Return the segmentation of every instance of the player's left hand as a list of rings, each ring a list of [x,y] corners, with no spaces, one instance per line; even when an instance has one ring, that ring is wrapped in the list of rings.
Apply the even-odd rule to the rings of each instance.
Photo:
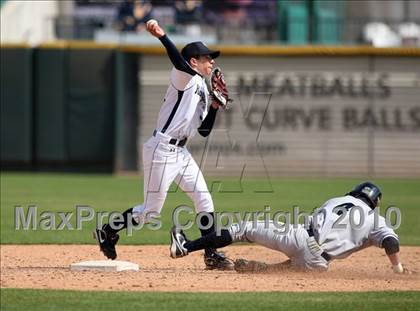
[[[222,72],[220,68],[214,68],[211,75],[210,79],[211,93],[213,103],[216,103],[219,107],[223,107],[225,109],[227,108],[229,103],[233,101],[229,96],[229,94],[223,72]]]
[[[410,269],[404,266],[404,268],[401,264],[401,267],[397,267],[399,266],[397,265],[393,267],[393,272],[397,274],[402,274],[406,275],[417,274],[417,271],[413,270]]]
[[[394,271],[394,273],[398,274],[407,275],[417,274],[417,272],[413,270],[407,268],[403,268],[403,271],[402,272],[398,272]]]
[[[404,268],[403,274],[408,274],[410,275],[419,273],[417,271],[406,268]]]

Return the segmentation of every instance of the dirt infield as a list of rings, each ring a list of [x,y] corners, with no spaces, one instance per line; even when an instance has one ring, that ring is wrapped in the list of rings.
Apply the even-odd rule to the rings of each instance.
[[[31,288],[54,289],[89,290],[154,291],[234,292],[239,291],[355,291],[420,290],[420,274],[404,275],[396,275],[391,272],[389,264],[383,250],[372,247],[355,254],[349,258],[332,262],[330,270],[326,272],[309,273],[288,271],[274,274],[239,274],[234,271],[225,272],[204,270],[202,255],[199,251],[181,259],[174,260],[169,257],[168,246],[118,246],[119,259],[134,262],[140,265],[140,272],[80,272],[70,271],[69,265],[78,261],[104,259],[97,246],[91,245],[1,245],[1,288]],[[264,261],[270,263],[282,262],[286,257],[280,253],[257,246],[231,246],[224,249],[230,258],[244,258]],[[402,262],[413,270],[420,272],[420,247],[404,247],[400,250],[402,254]]]

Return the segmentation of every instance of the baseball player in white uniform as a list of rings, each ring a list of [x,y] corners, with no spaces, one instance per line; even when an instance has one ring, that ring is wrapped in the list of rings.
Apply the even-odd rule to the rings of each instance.
[[[313,213],[308,225],[289,226],[284,232],[278,227],[287,228],[282,226],[277,226],[272,222],[266,227],[264,222],[258,222],[255,227],[252,222],[245,223],[242,227],[238,224],[234,224],[228,229],[222,229],[219,236],[215,232],[190,242],[181,230],[175,227],[171,231],[171,239],[170,254],[172,258],[178,258],[203,248],[210,247],[223,247],[235,242],[254,242],[265,247],[283,252],[290,259],[280,264],[270,265],[256,261],[249,261],[242,259],[235,261],[235,270],[242,272],[276,271],[280,269],[293,268],[308,270],[327,270],[331,261],[335,259],[344,258],[357,251],[373,245],[384,249],[396,273],[403,273],[404,269],[399,260],[399,240],[397,234],[387,226],[384,218],[379,215],[375,216],[372,210],[379,206],[382,195],[380,189],[369,181],[356,186],[353,190],[344,196],[331,199]],[[353,213],[348,212],[354,207],[360,211]],[[352,225],[350,215],[355,218]]]
[[[174,180],[180,187],[193,201],[197,214],[204,213],[209,216],[200,218],[202,227],[206,227],[214,213],[214,207],[212,199],[201,171],[199,167],[186,148],[187,142],[198,132],[204,137],[208,136],[213,126],[219,105],[211,99],[205,81],[205,77],[211,74],[215,58],[219,56],[221,52],[209,50],[202,42],[193,42],[185,46],[180,53],[155,20],[150,20],[147,24],[147,30],[163,44],[173,65],[170,75],[170,82],[160,110],[156,126],[150,138],[143,146],[144,190],[144,203],[129,209],[123,213],[124,221],[115,221],[111,224],[105,224],[102,228],[95,231],[95,236],[99,243],[101,251],[110,259],[116,259],[115,245],[119,238],[117,232],[127,227],[130,220],[135,225],[146,222],[160,213],[166,198],[168,189]],[[210,247],[205,249],[204,261],[208,269],[219,269],[224,270],[233,269],[232,262],[226,259],[224,255]],[[206,235],[214,231],[214,225],[209,228],[201,230],[202,235]]]

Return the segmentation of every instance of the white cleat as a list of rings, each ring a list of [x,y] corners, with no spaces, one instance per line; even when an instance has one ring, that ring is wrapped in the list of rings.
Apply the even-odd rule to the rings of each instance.
[[[170,256],[175,259],[175,258],[179,258],[187,255],[188,251],[184,246],[187,241],[186,237],[185,236],[181,230],[175,226],[171,229],[171,239],[170,252]]]

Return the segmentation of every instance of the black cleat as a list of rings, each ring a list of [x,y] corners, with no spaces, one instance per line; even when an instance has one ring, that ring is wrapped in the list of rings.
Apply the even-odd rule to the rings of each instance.
[[[234,262],[225,256],[223,252],[218,252],[214,249],[213,248],[210,252],[206,251],[204,255],[204,261],[207,270],[220,270],[225,271],[234,270]]]
[[[170,231],[171,235],[170,256],[175,259],[175,258],[179,258],[187,255],[188,254],[188,250],[184,247],[185,242],[186,243],[187,239],[182,231],[175,226]]]
[[[97,229],[93,232],[94,236],[94,237],[97,241],[99,245],[100,249],[107,258],[110,259],[114,260],[117,258],[117,254],[115,249],[115,245],[116,245],[119,239],[119,235],[117,234],[111,234],[102,229]]]

